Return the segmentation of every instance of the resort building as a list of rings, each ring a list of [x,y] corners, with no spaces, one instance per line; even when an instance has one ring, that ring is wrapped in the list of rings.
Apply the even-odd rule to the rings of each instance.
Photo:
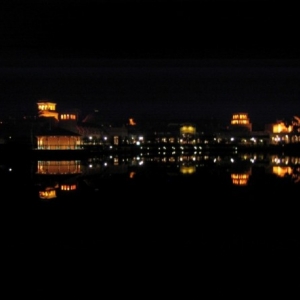
[[[240,113],[234,113],[231,120],[229,129],[232,131],[247,132],[251,132],[252,130],[252,125],[250,122],[250,120],[247,113],[243,112],[238,112]]]
[[[57,127],[50,130],[36,135],[37,141],[37,149],[40,150],[75,150],[82,149],[81,141],[81,137],[80,134],[77,134],[69,131],[62,128]]]
[[[280,120],[275,123],[271,124],[267,124],[265,127],[265,131],[269,133],[270,137],[270,143],[273,144],[283,144],[296,143],[300,142],[300,118],[296,116],[294,116],[292,122],[287,123]]]

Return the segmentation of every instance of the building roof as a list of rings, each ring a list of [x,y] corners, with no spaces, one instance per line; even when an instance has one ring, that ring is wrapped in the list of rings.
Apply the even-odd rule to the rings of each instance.
[[[65,129],[58,127],[56,127],[49,130],[46,130],[36,135],[37,136],[82,136],[79,134]]]

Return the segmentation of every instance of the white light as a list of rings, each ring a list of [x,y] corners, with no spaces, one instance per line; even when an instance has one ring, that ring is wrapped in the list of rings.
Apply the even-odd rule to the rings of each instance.
[[[92,140],[94,138],[91,136],[89,136],[89,140]]]
[[[232,158],[229,160],[233,163],[234,163],[234,159]]]
[[[12,170],[12,168],[9,168],[9,172],[13,171]]]
[[[232,141],[234,141],[234,137],[233,137],[229,139]]]
[[[106,163],[105,161],[104,166],[107,166],[107,162]]]
[[[89,164],[89,168],[92,168],[94,166],[91,164]]]

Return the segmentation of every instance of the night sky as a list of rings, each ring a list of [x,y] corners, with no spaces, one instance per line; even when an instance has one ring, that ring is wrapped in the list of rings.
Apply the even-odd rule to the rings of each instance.
[[[242,0],[238,1],[220,0],[201,1],[181,0],[166,1],[68,0],[61,1],[53,0],[2,0],[0,6],[0,116],[29,113],[36,110],[36,101],[44,100],[56,102],[58,111],[76,107],[83,115],[97,109],[105,117],[124,120],[131,116],[137,120],[146,119],[180,119],[186,121],[207,118],[219,118],[229,122],[232,113],[241,111],[248,112],[252,123],[267,123],[300,115],[300,47],[298,43],[298,11],[295,5],[288,1]]]

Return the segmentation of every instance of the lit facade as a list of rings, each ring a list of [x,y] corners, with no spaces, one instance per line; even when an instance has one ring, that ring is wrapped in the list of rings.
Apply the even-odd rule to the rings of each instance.
[[[190,124],[182,124],[179,129],[180,131],[180,143],[185,144],[195,144],[196,142],[196,128],[194,125]]]
[[[37,143],[37,149],[40,150],[72,150],[81,149],[82,147],[82,139],[80,135],[76,133],[60,128],[53,128],[52,130],[46,131],[43,133],[36,135]]]
[[[247,113],[239,112],[241,113],[236,113],[232,115],[232,118],[230,123],[230,127],[231,129],[252,131],[252,125],[250,122],[250,120]]]
[[[294,115],[294,120],[291,124],[287,124],[281,121],[277,121],[277,122],[272,124],[268,124],[265,126],[265,130],[270,133],[270,140],[271,144],[280,144],[299,143],[300,141],[300,118],[295,116]]]
[[[52,117],[56,119],[58,121],[59,119],[59,115],[57,111],[56,113],[56,103],[50,102],[39,102],[37,103],[38,109],[38,116],[41,117]]]
[[[44,135],[46,136],[37,136],[37,149],[40,150],[71,150],[80,149],[81,147],[81,138],[78,136],[62,136],[52,135],[54,136],[48,135]]]

